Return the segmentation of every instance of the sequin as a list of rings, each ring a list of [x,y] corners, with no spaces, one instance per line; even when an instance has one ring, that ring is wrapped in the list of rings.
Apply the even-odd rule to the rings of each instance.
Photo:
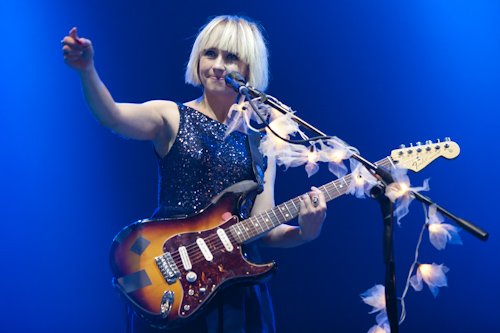
[[[225,138],[227,126],[190,107],[179,105],[180,121],[177,137],[168,154],[162,158],[158,158],[159,168],[159,206],[154,217],[165,217],[179,215],[190,215],[206,207],[209,203],[212,197],[221,192],[228,187],[240,181],[250,179],[255,180],[252,165],[251,155],[248,144],[247,135],[240,132],[233,132]]]

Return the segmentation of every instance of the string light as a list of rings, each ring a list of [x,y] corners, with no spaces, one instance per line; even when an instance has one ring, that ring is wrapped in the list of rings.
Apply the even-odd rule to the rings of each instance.
[[[264,155],[275,158],[278,165],[283,165],[287,168],[304,165],[309,178],[319,170],[318,162],[327,162],[329,171],[339,178],[344,176],[347,172],[347,168],[342,161],[350,159],[351,178],[346,192],[360,198],[364,198],[371,188],[377,181],[373,175],[357,161],[350,158],[353,152],[359,153],[355,148],[345,145],[340,139],[336,138],[315,141],[315,145],[308,147],[289,143],[277,137],[266,127],[266,134],[261,141],[260,150]],[[402,307],[399,325],[405,320],[406,312],[404,300],[410,284],[417,291],[421,291],[425,282],[432,294],[436,297],[441,287],[447,286],[447,279],[446,274],[449,270],[446,266],[434,264],[418,264],[418,254],[424,231],[428,229],[430,242],[439,250],[444,249],[447,243],[461,244],[457,228],[448,224],[442,223],[444,219],[436,211],[436,207],[431,206],[417,244],[414,260],[410,268],[405,289],[400,299]],[[396,166],[391,171],[394,182],[386,187],[386,196],[397,205],[394,211],[398,224],[403,217],[408,214],[408,208],[413,198],[412,193],[429,190],[427,178],[421,187],[411,187],[410,182],[405,170]],[[372,307],[371,313],[377,313],[376,320],[377,324],[369,329],[368,333],[390,333],[385,302],[385,287],[381,285],[376,285],[361,295],[364,302]],[[292,120],[290,114],[282,115],[261,103],[259,99],[254,100],[265,119],[270,119],[270,126],[279,136],[288,139],[292,136],[298,135],[305,139],[309,139],[299,128],[298,124]],[[261,122],[251,109],[247,102],[241,102],[232,106],[228,120],[228,128],[226,136],[232,131],[239,130],[247,134],[249,130],[258,131],[251,125],[251,121]],[[412,276],[416,266],[416,273]]]
[[[435,298],[438,295],[440,287],[447,287],[447,278],[445,274],[450,270],[446,266],[434,264],[420,264],[415,275],[409,280],[413,288],[417,291],[422,290],[423,285],[422,281],[426,284]]]

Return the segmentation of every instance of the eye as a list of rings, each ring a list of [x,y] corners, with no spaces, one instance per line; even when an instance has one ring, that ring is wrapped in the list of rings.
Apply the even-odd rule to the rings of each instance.
[[[209,50],[205,50],[203,55],[210,58],[215,58],[217,56],[217,52],[213,49],[207,49]]]
[[[238,61],[240,60],[238,56],[236,54],[232,53],[228,52],[230,53],[227,53],[226,58],[228,61],[232,61],[233,62]]]

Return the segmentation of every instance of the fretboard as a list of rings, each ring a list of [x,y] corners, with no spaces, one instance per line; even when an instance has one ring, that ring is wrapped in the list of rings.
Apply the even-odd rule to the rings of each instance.
[[[291,220],[299,215],[300,196],[289,200],[265,212],[249,218],[233,225],[229,228],[231,233],[239,243],[243,243],[258,237],[281,224]],[[347,175],[317,188],[324,193],[324,195],[327,202],[336,198],[346,193],[352,178],[352,174]],[[375,163],[377,166],[392,167],[393,163],[389,156]]]

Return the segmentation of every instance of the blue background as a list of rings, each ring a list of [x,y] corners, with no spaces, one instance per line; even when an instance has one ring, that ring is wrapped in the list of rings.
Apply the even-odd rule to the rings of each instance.
[[[86,108],[77,75],[63,63],[59,42],[73,25],[94,42],[97,70],[117,101],[142,102],[153,99],[191,100],[199,96],[200,90],[183,84],[183,73],[196,32],[209,16],[221,14],[243,14],[260,21],[266,30],[270,49],[271,82],[267,91],[295,109],[307,121],[359,148],[366,158],[377,161],[402,144],[450,136],[462,149],[456,160],[438,160],[418,174],[412,175],[412,183],[419,186],[425,178],[431,178],[431,197],[451,211],[491,232],[490,241],[482,242],[462,231],[463,246],[450,246],[444,251],[436,251],[424,240],[420,261],[442,263],[449,267],[449,284],[435,300],[426,288],[418,294],[410,290],[407,300],[408,315],[401,332],[497,332],[500,325],[499,287],[500,263],[498,193],[500,82],[500,3],[495,0],[456,1],[432,0],[252,2],[251,6],[229,1],[206,2],[154,0],[132,1],[24,1],[4,0],[0,2],[0,91],[1,97],[0,168],[2,233],[0,240],[1,265],[0,332],[123,332],[123,305],[109,282],[108,251],[112,237],[126,224],[151,215],[156,203],[156,163],[150,143],[124,140],[98,125]],[[329,204],[328,220],[318,241],[293,249],[268,249],[264,255],[279,262],[279,269],[271,284],[279,332],[366,332],[376,321],[358,295],[383,280],[384,269],[381,251],[381,223],[377,203],[345,196]],[[422,209],[414,202],[410,214],[395,231],[395,242],[398,290],[401,294],[423,218]],[[333,179],[323,164],[321,172],[308,179],[303,167],[278,173],[276,188],[277,204],[306,191],[312,185],[321,185]]]

